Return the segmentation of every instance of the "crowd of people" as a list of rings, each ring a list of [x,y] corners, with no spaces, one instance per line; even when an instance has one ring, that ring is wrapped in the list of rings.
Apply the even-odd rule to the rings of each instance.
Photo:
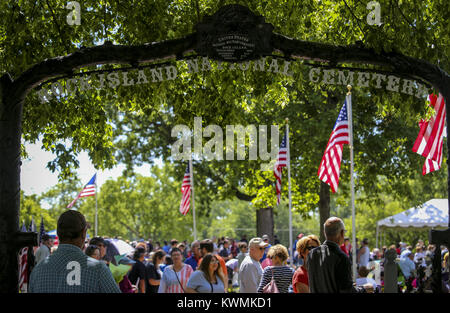
[[[294,244],[296,251],[291,265],[288,249],[275,238],[271,245],[269,236],[256,237],[249,240],[244,236],[238,241],[231,238],[212,238],[190,243],[173,239],[169,242],[138,241],[130,242],[135,251],[130,255],[108,256],[106,240],[99,236],[86,241],[88,225],[83,215],[77,211],[70,210],[63,213],[58,220],[57,232],[59,237],[59,246],[55,251],[51,238],[46,235],[42,237],[42,243],[35,255],[36,264],[30,275],[29,292],[52,293],[92,292],[123,293],[224,293],[229,292],[252,293],[339,293],[343,292],[366,293],[381,292],[383,287],[383,268],[384,256],[388,249],[393,249],[398,255],[399,277],[399,292],[410,292],[422,288],[431,275],[430,266],[434,251],[431,245],[425,248],[424,242],[420,240],[415,247],[415,251],[405,243],[370,251],[368,239],[364,239],[356,251],[358,273],[355,285],[352,274],[352,250],[349,238],[345,237],[346,230],[343,221],[335,216],[324,223],[325,240],[322,244],[317,236],[300,234]],[[443,262],[443,281],[448,287],[448,274],[449,270],[448,251],[445,247],[442,252]]]

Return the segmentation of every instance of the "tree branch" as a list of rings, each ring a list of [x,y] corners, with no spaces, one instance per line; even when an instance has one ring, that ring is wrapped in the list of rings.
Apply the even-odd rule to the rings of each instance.
[[[407,19],[399,5],[398,1],[396,4],[396,5],[403,18],[409,25],[410,26],[416,29],[417,31],[417,27],[414,25]]]
[[[233,186],[229,186],[225,181],[221,176],[216,174],[212,169],[208,167],[204,170],[208,173],[206,174],[214,180],[218,181],[224,186],[228,186],[234,192],[236,197],[240,200],[247,201],[251,201],[257,196],[253,195],[248,195],[240,191],[237,187]]]
[[[139,232],[127,225],[120,220],[118,218],[117,222],[123,226],[132,233],[136,234],[138,238],[141,238],[142,237]]]
[[[61,43],[65,46],[66,46],[66,52],[69,53],[70,49],[70,48],[65,41],[64,43],[63,37],[64,39],[63,34],[61,30],[60,24],[59,24],[54,12],[48,1],[49,0],[46,0],[47,7],[51,14],[54,22],[56,26],[60,36]],[[42,9],[44,8],[41,5]]]
[[[76,69],[92,65],[105,64],[123,64],[144,63],[179,56],[195,48],[196,39],[196,35],[192,34],[175,40],[170,40],[153,43],[149,43],[138,46],[129,46],[104,44],[104,45],[80,49],[75,52],[68,55],[47,59],[40,63],[33,66],[29,69],[21,74],[14,82],[14,89],[8,97],[17,103],[23,100],[29,91],[43,82],[49,79],[60,76],[66,75]]]
[[[422,79],[434,87],[440,90],[447,100],[450,100],[450,75],[437,66],[432,64],[427,61],[410,57],[396,52],[377,52],[372,49],[370,49],[356,45],[344,46],[336,46],[327,44],[303,41],[292,39],[282,35],[274,33],[272,36],[272,45],[286,55],[291,57],[329,63],[334,66],[338,64],[347,63],[355,63],[370,64],[379,66],[388,67],[391,71],[403,76],[412,79]]]
[[[358,27],[362,33],[365,41],[366,38],[365,34],[360,24],[360,19],[356,17],[356,16],[351,9],[345,0],[343,0],[347,8],[351,14],[356,20]]]

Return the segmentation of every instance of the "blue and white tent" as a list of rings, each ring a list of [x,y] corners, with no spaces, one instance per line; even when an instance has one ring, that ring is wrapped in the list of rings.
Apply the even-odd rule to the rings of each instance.
[[[449,224],[449,212],[448,199],[432,199],[419,206],[411,208],[410,209],[392,216],[385,218],[377,222],[377,243],[378,241],[378,232],[387,229],[406,230],[416,230],[439,229],[446,229]]]
[[[52,231],[47,232],[48,235],[54,238],[55,237],[57,236],[57,231],[56,230],[52,230]]]

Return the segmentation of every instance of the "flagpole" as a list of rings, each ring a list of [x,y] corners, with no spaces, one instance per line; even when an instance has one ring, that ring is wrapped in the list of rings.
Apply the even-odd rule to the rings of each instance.
[[[97,176],[95,179],[95,211],[95,237],[97,237],[98,231],[98,214],[97,197]]]
[[[195,209],[194,189],[193,170],[192,159],[192,155],[189,160],[189,169],[191,186],[192,196],[193,215],[193,219],[194,237],[194,241],[197,240],[196,218]]]
[[[350,153],[350,169],[351,191],[352,217],[352,263],[353,281],[356,282],[357,269],[356,258],[356,240],[355,205],[354,180],[354,170],[353,165],[354,167],[353,146],[353,136],[352,113],[352,104],[351,93],[352,85],[347,85],[348,92],[346,98],[348,112],[349,130],[349,137],[350,145],[349,143]]]
[[[290,266],[293,266],[293,243],[292,224],[292,211],[291,190],[291,185],[290,164],[290,155],[289,134],[289,129],[288,118],[286,118],[286,135],[287,157],[288,179],[288,185],[289,207],[289,239],[290,261]]]

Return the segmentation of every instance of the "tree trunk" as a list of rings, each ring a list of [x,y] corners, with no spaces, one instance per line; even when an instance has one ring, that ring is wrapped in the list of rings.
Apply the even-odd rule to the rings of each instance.
[[[0,293],[18,293],[18,274],[17,255],[18,251],[17,240],[17,234],[19,230],[20,194],[21,136],[22,102],[15,99],[8,99],[7,93],[12,83],[11,79],[9,75],[5,75],[0,78],[0,209]],[[6,103],[6,99],[11,100]]]
[[[269,241],[272,245],[273,241],[274,235],[274,219],[273,210],[272,206],[267,208],[262,208],[256,211],[257,236],[261,238],[264,234],[269,236]]]
[[[322,182],[321,181],[320,188],[320,192],[319,197],[320,195],[319,204],[320,226],[320,234],[319,238],[321,242],[325,241],[324,228],[324,224],[326,220],[330,217],[330,188],[326,183]]]

